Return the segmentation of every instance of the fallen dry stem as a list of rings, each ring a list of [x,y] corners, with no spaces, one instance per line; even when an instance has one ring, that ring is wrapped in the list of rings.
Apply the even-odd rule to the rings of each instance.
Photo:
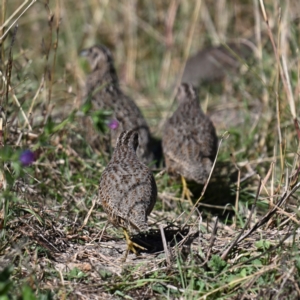
[[[222,136],[219,143],[215,159],[214,160],[210,173],[207,179],[200,196],[198,200],[196,202],[192,208],[191,212],[189,214],[186,219],[186,221],[182,227],[183,228],[184,228],[189,220],[196,209],[198,205],[198,204],[202,199],[204,195],[211,178],[212,174],[214,170],[217,159],[221,145],[223,141],[223,140],[227,134],[227,130]]]
[[[260,227],[267,223],[273,215],[277,212],[278,208],[279,207],[283,205],[286,201],[300,186],[300,182],[298,182],[288,194],[285,190],[281,198],[275,206],[259,221],[243,236],[236,239],[235,244],[237,244],[244,240],[256,230]],[[226,250],[221,257],[224,259],[227,257],[228,253],[228,251]]]
[[[31,132],[32,130],[32,128],[27,117],[16,96],[13,89],[12,89],[10,85],[8,85],[8,90],[11,94],[15,103],[20,110],[21,113],[24,119],[26,124]],[[2,78],[3,82],[7,85],[7,82],[5,77],[1,71],[0,70],[0,75]]]
[[[252,206],[249,217],[246,224],[245,225],[242,229],[238,236],[235,238],[233,242],[231,242],[230,246],[225,250],[221,256],[221,257],[224,261],[228,256],[230,252],[234,247],[234,246],[238,244],[240,238],[244,232],[251,222],[252,217],[255,207],[256,209],[256,204],[258,199],[261,188],[261,180],[259,180],[259,184],[258,186],[256,195],[255,200]]]
[[[240,186],[241,173],[240,169],[236,163],[235,157],[231,153],[231,158],[234,165],[238,172],[237,184],[236,191],[235,208],[235,213],[233,222],[234,228],[236,228],[237,216],[239,208],[239,204]]]
[[[92,205],[87,214],[81,227],[80,226],[80,230],[85,226],[86,226],[87,223],[94,208],[96,203],[97,198],[95,197],[97,196],[95,196],[92,201]]]
[[[271,42],[277,63],[278,67],[279,67],[280,75],[290,106],[290,110],[293,118],[295,120],[297,119],[294,100],[290,86],[290,83],[288,75],[287,68],[286,60],[284,56],[282,56],[282,64],[281,66],[279,55],[274,39],[271,29],[269,25],[269,21],[265,10],[264,1],[260,0],[260,3],[265,22],[266,22],[268,34]]]
[[[160,231],[163,244],[163,246],[165,254],[167,265],[169,267],[171,267],[171,258],[170,254],[166,240],[166,239],[164,231],[164,227],[161,223],[159,226]]]
[[[272,264],[272,265],[266,267],[259,271],[248,276],[247,276],[233,280],[229,283],[221,286],[200,297],[199,299],[207,299],[207,297],[219,291],[227,288],[231,288],[234,285],[236,285],[244,281],[246,281],[250,280],[254,277],[262,275],[262,274],[270,271],[277,268],[277,266],[276,264]]]
[[[218,227],[218,218],[216,218],[213,229],[210,240],[210,244],[209,245],[208,250],[205,261],[200,265],[201,267],[205,265],[209,260],[210,259],[213,246],[216,240],[217,231]]]

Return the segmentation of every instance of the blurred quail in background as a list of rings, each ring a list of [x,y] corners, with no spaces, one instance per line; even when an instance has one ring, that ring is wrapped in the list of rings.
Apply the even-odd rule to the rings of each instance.
[[[112,55],[109,49],[102,45],[97,45],[81,51],[81,56],[85,56],[90,64],[91,72],[87,77],[85,89],[85,100],[90,99],[94,110],[105,109],[112,110],[113,113],[112,118],[116,121],[116,125],[111,131],[111,141],[113,148],[116,144],[117,138],[122,131],[127,130],[134,130],[138,131],[139,137],[139,146],[137,150],[137,155],[143,163],[150,164],[154,158],[151,146],[151,138],[149,128],[140,110],[132,99],[125,95],[120,88],[118,77],[116,72]]]
[[[234,73],[238,70],[241,65],[241,60],[249,60],[253,54],[253,50],[249,47],[250,42],[232,42],[227,45],[223,45],[215,47],[208,47],[204,48],[191,57],[187,60],[181,82],[184,83],[189,83],[194,86],[198,86],[203,82],[208,82],[220,80],[224,78],[227,73]]]

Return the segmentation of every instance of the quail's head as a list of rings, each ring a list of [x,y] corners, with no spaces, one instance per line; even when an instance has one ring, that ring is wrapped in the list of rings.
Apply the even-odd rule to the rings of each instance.
[[[134,130],[129,130],[131,131],[123,131],[118,138],[116,148],[126,148],[134,151],[135,152],[136,152],[138,145],[138,132]]]
[[[91,70],[92,72],[100,68],[102,68],[106,67],[107,71],[112,70],[114,71],[114,64],[112,55],[109,49],[106,47],[102,45],[96,45],[89,48],[85,49],[80,52],[80,55],[86,57],[90,65]]]
[[[179,104],[186,102],[193,101],[197,101],[198,99],[198,89],[193,86],[192,84],[186,83],[182,83],[178,88],[176,96],[176,98]]]

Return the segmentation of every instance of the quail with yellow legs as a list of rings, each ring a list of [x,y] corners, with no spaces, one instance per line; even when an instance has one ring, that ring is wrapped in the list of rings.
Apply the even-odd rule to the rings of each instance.
[[[155,204],[157,195],[157,189],[155,180],[151,171],[146,165],[139,161],[136,152],[138,145],[138,132],[134,130],[123,131],[118,138],[117,143],[110,161],[101,176],[99,190],[99,199],[104,210],[107,213],[108,219],[114,226],[123,228],[124,233],[127,243],[127,250],[125,254],[124,261],[126,260],[129,250],[137,254],[137,248],[144,249],[143,247],[133,242],[130,238],[129,234],[135,234],[139,232],[143,232],[148,230],[147,217],[151,212]]]
[[[186,196],[187,199],[192,203],[190,196],[190,192],[187,187],[185,180],[194,181],[200,184],[204,184],[209,176],[216,154],[218,141],[215,129],[209,118],[205,115],[200,106],[197,90],[190,84],[182,83],[179,87],[176,97],[178,104],[178,108],[166,122],[163,129],[162,140],[163,151],[165,158],[167,172],[173,174],[181,176],[183,185],[183,193],[182,197]]]

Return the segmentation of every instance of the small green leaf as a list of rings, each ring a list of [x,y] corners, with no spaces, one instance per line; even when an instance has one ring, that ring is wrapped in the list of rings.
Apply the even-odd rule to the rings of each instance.
[[[32,290],[29,286],[25,285],[24,287],[23,285],[22,292],[22,299],[25,300],[36,300],[36,298]]]
[[[85,102],[81,107],[82,112],[86,115],[89,113],[92,108],[91,96],[89,96],[87,100]]]
[[[106,110],[97,110],[91,114],[91,117],[93,121],[94,126],[99,132],[104,133],[107,131],[107,125],[106,125],[108,118],[109,117],[111,116],[111,112]]]
[[[114,274],[110,271],[105,269],[100,269],[99,274],[100,275],[102,279],[106,279],[112,276]]]
[[[220,272],[221,271],[225,268],[227,264],[220,256],[216,255],[212,255],[211,259],[208,263],[209,268],[216,272]]]
[[[247,276],[247,272],[245,268],[243,268],[240,272],[240,273],[242,277],[246,277]]]
[[[70,271],[67,275],[68,279],[77,279],[82,278],[87,276],[86,274],[76,267],[71,270]]]
[[[255,247],[256,245],[257,249],[261,250],[265,250],[269,249],[271,245],[269,241],[264,240],[260,240],[260,241],[255,242]]]

